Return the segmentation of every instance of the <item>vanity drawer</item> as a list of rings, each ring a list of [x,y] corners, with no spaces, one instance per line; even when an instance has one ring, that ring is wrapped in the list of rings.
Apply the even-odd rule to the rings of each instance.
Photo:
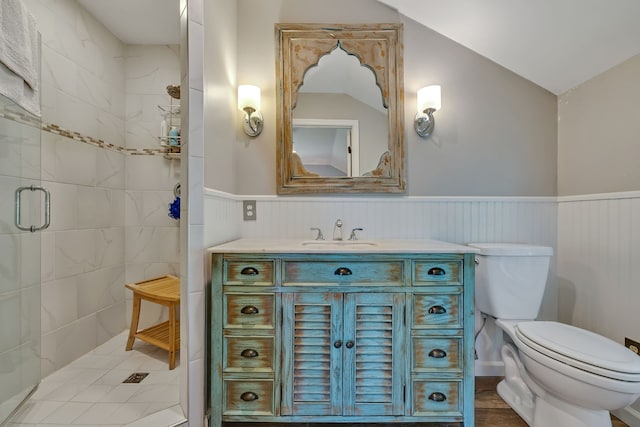
[[[224,372],[245,372],[249,371],[262,372],[273,372],[275,363],[274,342],[274,337],[270,336],[224,336]]]
[[[426,260],[424,261],[415,261],[413,265],[414,277],[414,286],[445,285],[460,285],[462,282],[462,261],[435,261]]]
[[[272,286],[274,282],[274,261],[270,260],[265,261],[239,260],[224,260],[224,274],[223,285],[245,285]]]
[[[244,414],[259,415],[273,415],[274,411],[273,397],[274,391],[273,380],[225,379],[223,387],[224,402],[223,415],[240,415]]]
[[[412,371],[418,372],[449,371],[462,372],[462,337],[441,337],[415,336],[412,338],[413,346],[413,360]]]
[[[224,328],[242,328],[273,329],[275,326],[275,294],[271,293],[260,294],[254,293],[250,294],[224,293]]]
[[[449,381],[425,379],[413,381],[413,415],[416,416],[439,415],[462,416],[462,402],[461,397],[462,383],[459,381]]]
[[[284,261],[284,285],[308,285],[327,284],[383,286],[404,286],[403,261],[348,261],[344,262],[336,261]]]
[[[422,328],[447,327],[454,328],[462,328],[462,311],[459,309],[462,307],[461,294],[457,293],[439,294],[416,293],[413,297],[413,328],[419,329]]]

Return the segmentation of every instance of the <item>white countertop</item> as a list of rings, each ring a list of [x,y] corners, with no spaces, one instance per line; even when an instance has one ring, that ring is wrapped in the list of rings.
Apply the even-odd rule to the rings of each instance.
[[[329,240],[321,241],[297,239],[240,239],[208,248],[209,253],[379,253],[383,254],[414,253],[452,253],[456,254],[471,253],[479,253],[478,249],[463,245],[427,239],[405,240],[390,240],[386,239],[380,240],[336,241]]]

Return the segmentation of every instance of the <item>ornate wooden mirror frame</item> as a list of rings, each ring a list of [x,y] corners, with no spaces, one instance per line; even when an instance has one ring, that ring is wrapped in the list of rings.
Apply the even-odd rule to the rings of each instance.
[[[400,193],[405,191],[403,106],[404,102],[403,81],[402,24],[341,25],[327,24],[276,24],[276,63],[278,84],[277,91],[277,190],[279,194],[314,193]],[[376,83],[381,92],[383,105],[387,108],[388,127],[388,151],[381,154],[379,167],[369,172],[369,176],[347,177],[327,177],[307,172],[293,149],[292,124],[298,93],[307,70],[317,65],[321,58],[337,48],[341,48],[348,54],[356,57],[362,66],[369,68],[375,76]]]

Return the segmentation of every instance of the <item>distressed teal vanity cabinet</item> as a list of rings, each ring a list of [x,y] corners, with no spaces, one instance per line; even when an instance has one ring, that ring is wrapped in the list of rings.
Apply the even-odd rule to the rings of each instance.
[[[405,295],[401,293],[298,292],[283,294],[283,391],[281,403],[281,415],[338,416],[369,416],[404,415],[402,369],[405,350],[403,343],[403,316],[405,305]]]
[[[339,251],[293,251],[289,246],[271,251],[250,251],[243,245],[228,244],[212,249],[212,270],[209,297],[210,329],[209,352],[210,362],[209,381],[210,425],[219,427],[223,422],[328,423],[458,422],[473,426],[473,287],[474,273],[473,254],[460,246],[428,241],[427,249],[404,253],[366,249]]]

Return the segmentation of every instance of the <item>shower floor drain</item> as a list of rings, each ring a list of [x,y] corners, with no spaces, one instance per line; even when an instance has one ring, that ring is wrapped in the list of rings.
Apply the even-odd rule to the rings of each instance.
[[[123,381],[123,383],[140,383],[145,377],[149,375],[148,373],[132,373],[128,378]]]

